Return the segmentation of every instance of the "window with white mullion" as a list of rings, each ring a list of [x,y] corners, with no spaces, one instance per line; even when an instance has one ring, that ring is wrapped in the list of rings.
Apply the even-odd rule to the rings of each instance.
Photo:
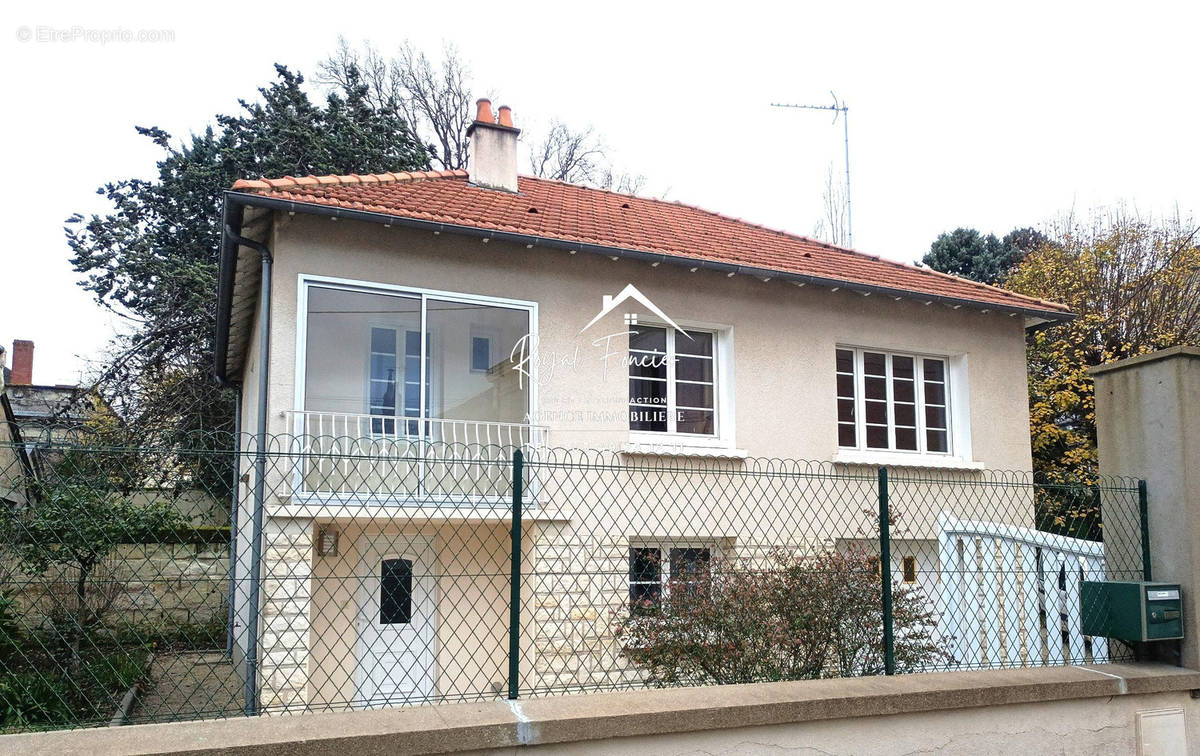
[[[838,446],[869,451],[892,451],[945,454],[950,451],[949,391],[946,359],[860,348],[837,348],[836,353],[836,385]]]
[[[717,390],[716,379],[715,333],[695,331],[685,334],[663,327],[640,325],[630,334],[629,359],[629,392],[630,430],[692,435],[715,436],[717,428],[716,408]]]

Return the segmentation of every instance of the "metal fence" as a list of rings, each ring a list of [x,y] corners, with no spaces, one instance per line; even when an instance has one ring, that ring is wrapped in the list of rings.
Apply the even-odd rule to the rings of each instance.
[[[1085,484],[1045,484],[1029,474],[971,470],[929,472],[774,459],[652,457],[593,450],[450,444],[392,434],[273,437],[260,449],[251,437],[211,437],[161,448],[115,446],[76,437],[0,447],[0,500],[5,501],[0,575],[0,728],[12,730],[552,695],[569,692],[1108,661],[1127,657],[1129,649],[1081,634],[1079,581],[1144,577],[1146,489],[1135,480],[1107,478]]]

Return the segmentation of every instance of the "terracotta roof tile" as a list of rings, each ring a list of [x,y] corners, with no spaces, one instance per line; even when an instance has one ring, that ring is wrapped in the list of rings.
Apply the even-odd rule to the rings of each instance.
[[[464,170],[337,176],[288,177],[258,181],[238,180],[232,189],[303,203],[346,208],[488,230],[511,232],[558,240],[725,263],[895,290],[917,296],[945,297],[979,304],[1038,311],[1049,315],[1069,312],[1064,306],[916,266],[896,262],[799,236],[684,204],[634,196],[530,177],[520,177],[517,195],[470,185]]]

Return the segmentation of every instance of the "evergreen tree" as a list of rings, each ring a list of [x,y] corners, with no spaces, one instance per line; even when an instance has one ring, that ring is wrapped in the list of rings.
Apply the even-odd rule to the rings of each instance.
[[[949,233],[943,233],[934,242],[921,262],[933,269],[989,284],[997,284],[1032,251],[1048,243],[1047,237],[1035,229],[1029,228],[1014,229],[1001,240],[992,234],[984,235],[974,229],[960,227]]]
[[[216,123],[176,145],[169,134],[156,126],[136,128],[163,150],[155,180],[121,179],[98,189],[114,206],[108,215],[71,216],[65,228],[75,270],[85,276],[81,284],[102,305],[126,318],[132,327],[116,338],[94,379],[96,392],[141,443],[172,443],[194,430],[222,430],[232,428],[232,399],[211,380],[223,193],[239,178],[403,171],[429,168],[429,151],[414,136],[395,102],[371,99],[356,70],[320,104],[309,99],[302,76],[276,64],[276,80],[259,90],[258,101],[240,100],[240,113],[215,116]]]

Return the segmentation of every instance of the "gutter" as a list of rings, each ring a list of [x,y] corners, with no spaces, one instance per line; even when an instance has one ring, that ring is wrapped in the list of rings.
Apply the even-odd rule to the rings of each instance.
[[[224,228],[220,292],[231,296],[232,274],[233,265],[226,265],[226,255],[231,253],[235,261],[238,247],[245,246],[258,252],[261,260],[259,303],[259,319],[260,339],[258,359],[257,410],[255,437],[254,479],[249,584],[245,686],[245,714],[250,717],[257,714],[258,643],[261,583],[261,560],[265,489],[267,396],[271,321],[271,278],[273,259],[270,251],[265,244],[240,236],[233,226],[226,224]],[[228,308],[225,309],[225,329],[218,324],[218,338],[222,341],[217,362],[223,365],[223,351],[228,331]],[[217,375],[218,381],[229,384],[222,368]]]
[[[513,232],[499,231],[418,219],[381,213],[279,199],[251,193],[228,191],[224,194],[227,223],[236,218],[235,228],[240,228],[243,207],[255,207],[269,210],[367,222],[482,239],[494,239],[524,245],[528,248],[539,247],[581,252],[654,263],[661,263],[764,278],[775,278],[803,285],[810,284],[833,289],[841,288],[867,295],[876,294],[919,301],[939,302],[952,307],[1001,312],[1052,323],[1072,320],[1076,316],[1067,312],[1010,305],[984,303],[964,298],[914,292],[906,289],[845,281],[837,279],[717,261],[578,242]],[[233,280],[232,263],[236,261],[236,247],[227,267],[225,248],[222,253],[220,298],[218,302],[217,371],[219,380],[225,375],[224,357],[227,344]]]

